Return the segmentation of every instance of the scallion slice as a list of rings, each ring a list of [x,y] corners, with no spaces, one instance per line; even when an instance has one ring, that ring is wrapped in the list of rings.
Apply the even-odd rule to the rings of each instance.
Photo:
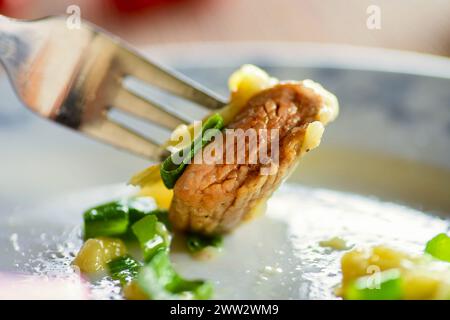
[[[403,298],[403,292],[401,274],[400,270],[396,269],[391,269],[374,274],[358,278],[355,282],[351,284],[346,293],[345,298],[351,300],[399,300]]]
[[[222,117],[218,114],[214,114],[206,120],[202,127],[202,132],[200,137],[196,137],[189,147],[178,152],[179,157],[184,157],[179,164],[174,162],[174,156],[170,155],[167,159],[162,162],[160,170],[161,177],[165,185],[168,189],[172,189],[180,176],[181,176],[190,160],[194,157],[196,153],[212,139],[215,130],[209,130],[212,129],[221,130],[224,124]]]
[[[169,258],[168,252],[164,251],[160,251],[142,268],[137,277],[137,283],[142,291],[151,299],[207,299],[212,296],[213,288],[210,282],[198,280],[184,280],[174,269]]]
[[[156,204],[153,198],[149,197],[134,197],[121,201],[128,207],[129,215],[129,220],[130,226],[142,218],[147,215],[152,214],[158,211]]]
[[[158,251],[163,251],[168,252],[171,240],[171,235],[166,227],[163,223],[159,222],[157,217],[154,215],[148,215],[133,224],[132,230],[139,242],[140,246],[143,251],[144,259],[147,263]]]
[[[112,202],[87,210],[84,214],[84,235],[86,239],[94,237],[105,236],[118,236],[123,234],[127,231],[129,218],[127,206],[120,202]]]
[[[443,261],[450,262],[450,238],[447,234],[443,233],[436,235],[435,237],[428,241],[426,245],[425,252],[431,255],[435,258]]]
[[[218,248],[222,245],[223,239],[222,237],[217,235],[213,236],[208,236],[192,233],[186,235],[186,242],[188,250],[192,253],[195,253],[200,251],[208,247],[213,247]]]
[[[133,197],[107,203],[87,210],[84,214],[84,223],[85,239],[89,238],[103,236],[121,236],[131,233],[130,226],[145,216],[153,214],[162,219],[163,223],[168,223],[167,214],[163,211],[157,209],[155,201],[149,197]]]
[[[139,262],[130,256],[126,255],[115,259],[109,262],[108,265],[109,273],[112,278],[120,281],[122,285],[127,283],[134,279],[137,275],[141,266]]]
[[[154,199],[149,197],[135,197],[127,200],[127,204],[129,208],[129,223],[130,227],[136,222],[148,215],[155,215],[159,221],[163,223],[170,231],[171,229],[170,223],[168,217],[168,211],[161,209],[157,209]]]

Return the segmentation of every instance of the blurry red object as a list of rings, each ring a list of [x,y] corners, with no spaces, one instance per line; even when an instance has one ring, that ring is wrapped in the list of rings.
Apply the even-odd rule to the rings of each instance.
[[[131,12],[147,8],[153,6],[158,6],[170,3],[182,1],[180,0],[110,0],[115,6],[119,11]]]
[[[31,5],[31,1],[33,0],[0,0],[0,12],[6,14],[10,16],[21,16]]]

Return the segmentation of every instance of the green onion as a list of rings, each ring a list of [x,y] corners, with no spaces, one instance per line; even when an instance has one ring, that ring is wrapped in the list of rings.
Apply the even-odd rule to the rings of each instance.
[[[140,246],[143,251],[144,259],[147,263],[158,251],[163,251],[168,252],[171,240],[171,236],[169,232],[164,224],[158,221],[158,218],[154,215],[148,215],[140,220],[133,224],[132,230],[139,242]]]
[[[143,252],[144,260],[148,264],[143,267],[140,263],[130,256],[125,256],[114,259],[107,264],[111,278],[121,281],[122,286],[135,279],[140,279],[138,283],[149,297],[156,299],[186,299],[190,298],[199,299],[208,299],[212,294],[212,287],[210,282],[185,280],[177,274],[170,263],[168,254],[171,240],[170,228],[167,211],[157,209],[153,199],[145,197],[138,197],[107,203],[93,208],[85,212],[84,217],[86,238],[101,236],[124,236],[132,234],[138,241]],[[191,247],[197,250],[208,245],[217,245],[221,241],[217,239],[192,236]]]
[[[358,278],[347,290],[345,297],[350,300],[398,300],[403,298],[403,292],[402,283],[400,270],[396,269],[391,269],[389,270]]]
[[[425,250],[425,252],[433,256],[434,258],[448,262],[450,262],[450,238],[447,234],[443,233],[441,233],[436,236],[427,242]]]
[[[184,156],[180,164],[174,163],[173,154],[168,157],[167,159],[162,162],[160,170],[161,177],[165,185],[168,189],[172,189],[178,179],[184,171],[187,165],[197,152],[211,140],[216,130],[220,130],[223,128],[223,118],[218,114],[214,114],[206,120],[202,128],[201,136],[195,138],[190,147],[187,148],[178,152],[179,159]],[[214,128],[215,130],[209,130]]]
[[[222,245],[223,239],[221,236],[206,236],[198,234],[191,233],[186,235],[186,242],[188,249],[191,253],[195,253],[200,251],[206,248],[207,247],[214,247],[218,248]]]
[[[129,215],[129,222],[130,226],[145,216],[151,214],[155,213],[155,211],[158,211],[156,204],[153,198],[149,197],[134,197],[121,201],[128,207]]]
[[[114,279],[120,281],[122,285],[127,283],[134,279],[137,275],[141,267],[140,263],[130,256],[126,256],[120,257],[113,260],[108,263],[108,267],[110,276]]]
[[[158,210],[154,210],[151,214],[155,215],[157,217],[158,221],[164,224],[169,231],[172,231],[172,229],[168,216],[168,212],[167,210],[159,209]]]
[[[150,197],[135,197],[127,200],[127,205],[129,209],[129,235],[135,235],[131,229],[132,225],[143,218],[148,215],[155,215],[159,221],[166,225],[168,230],[172,230],[170,224],[168,217],[168,210],[157,209],[154,199]]]
[[[138,213],[135,216],[136,219],[132,219],[130,214],[130,223],[131,225],[136,222],[140,220],[144,217],[148,215],[152,215],[156,217],[158,221],[164,224],[169,231],[172,229],[171,226],[168,216],[168,211],[163,209],[157,209],[149,212],[139,217]]]
[[[185,280],[176,272],[171,264],[168,253],[164,251],[160,251],[142,268],[137,277],[137,283],[142,291],[151,299],[209,299],[212,295],[213,289],[211,284],[207,281],[195,280]]]
[[[148,215],[155,215],[170,230],[167,211],[157,209],[155,202],[152,197],[135,197],[131,198],[116,201],[107,203],[88,210],[84,213],[84,221],[85,239],[100,236],[128,236],[133,235],[131,228],[133,224]]]
[[[112,202],[87,210],[84,214],[84,231],[86,239],[101,236],[116,236],[124,234],[127,230],[129,217],[128,212],[128,207],[120,202]]]

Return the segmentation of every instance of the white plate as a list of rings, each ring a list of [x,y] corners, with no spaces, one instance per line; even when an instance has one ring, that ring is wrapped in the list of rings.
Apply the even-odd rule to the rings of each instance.
[[[196,261],[177,249],[172,256],[177,268],[184,276],[207,278],[216,283],[216,298],[277,298],[308,299],[333,298],[333,288],[339,281],[339,258],[342,253],[318,246],[318,241],[341,235],[350,245],[365,245],[383,242],[415,252],[421,251],[427,239],[449,227],[448,221],[421,212],[446,214],[450,212],[449,186],[450,182],[450,120],[449,63],[447,59],[391,52],[321,46],[287,45],[268,45],[272,50],[262,51],[261,45],[214,45],[155,48],[149,53],[221,93],[226,93],[226,79],[235,67],[243,63],[256,63],[282,79],[310,78],[318,81],[340,97],[341,117],[326,130],[323,145],[305,158],[289,183],[270,202],[267,215],[243,226],[226,239],[223,252],[214,259],[207,261]],[[123,184],[133,173],[148,165],[145,161],[104,146],[37,118],[21,107],[4,77],[0,77],[0,165],[0,270],[53,274],[70,272],[70,261],[81,243],[79,235],[82,211],[91,206],[133,192]],[[117,288],[103,281],[95,286],[95,296],[99,298],[117,297]]]

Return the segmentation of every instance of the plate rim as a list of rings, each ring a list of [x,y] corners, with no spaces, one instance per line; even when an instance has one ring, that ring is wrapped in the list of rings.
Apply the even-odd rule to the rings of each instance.
[[[328,67],[340,69],[387,72],[434,77],[439,78],[450,79],[450,58],[431,54],[391,49],[341,44],[330,44],[303,42],[248,41],[244,42],[198,42],[168,43],[153,45],[138,46],[138,50],[145,56],[151,59],[177,67],[187,64],[191,67],[204,68],[213,66],[226,67],[234,67],[247,61],[262,64],[282,67],[297,66],[321,68]]]

